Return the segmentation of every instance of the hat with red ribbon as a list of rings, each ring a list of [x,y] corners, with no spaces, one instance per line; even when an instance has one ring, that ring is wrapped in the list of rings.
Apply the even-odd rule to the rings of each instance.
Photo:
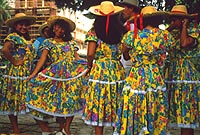
[[[100,16],[107,16],[106,27],[106,34],[108,33],[108,29],[109,23],[110,15],[114,15],[114,14],[118,13],[124,9],[124,8],[119,6],[115,6],[111,1],[104,1],[99,5],[93,6],[89,8],[89,11],[93,14]]]

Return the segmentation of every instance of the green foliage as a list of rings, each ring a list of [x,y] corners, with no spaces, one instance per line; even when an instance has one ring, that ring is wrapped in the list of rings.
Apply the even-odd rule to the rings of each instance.
[[[11,17],[9,10],[10,9],[12,8],[8,5],[8,4],[7,0],[0,0],[0,27],[4,22],[4,21]]]
[[[170,11],[173,6],[177,4],[185,4],[187,6],[189,14],[190,13],[199,13],[200,15],[200,0],[139,0],[139,3],[141,7],[147,6],[148,5],[152,5],[156,7],[157,7],[158,10],[161,10]],[[74,10],[72,11],[76,11],[78,10],[82,11],[89,8],[91,6],[97,5],[101,3],[102,1],[106,1],[104,0],[55,0],[55,2],[58,8],[62,9],[67,8]],[[113,2],[113,3],[117,3],[119,1],[123,1],[121,0],[109,0]],[[165,6],[164,4],[165,2]]]

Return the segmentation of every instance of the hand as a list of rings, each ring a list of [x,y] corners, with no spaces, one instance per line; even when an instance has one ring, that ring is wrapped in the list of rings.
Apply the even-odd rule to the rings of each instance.
[[[182,26],[187,26],[187,25],[189,21],[189,20],[185,18],[186,19],[182,20]]]
[[[18,59],[20,60],[15,60],[11,63],[14,64],[12,65],[19,66],[24,64],[24,60],[22,59]]]
[[[35,77],[35,74],[31,74],[27,79],[27,81],[28,81],[34,77]]]
[[[84,77],[88,79],[90,74],[91,68],[88,68],[84,76]]]

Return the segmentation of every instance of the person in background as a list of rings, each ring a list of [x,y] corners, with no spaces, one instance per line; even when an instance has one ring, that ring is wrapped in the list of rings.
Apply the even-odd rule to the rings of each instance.
[[[163,70],[166,60],[167,51],[169,51],[173,45],[173,38],[171,34],[166,30],[162,30],[157,27],[161,24],[164,19],[167,18],[167,13],[161,11],[157,11],[155,7],[151,6],[147,6],[141,9],[141,15],[137,15],[138,24],[143,26],[145,28],[137,31],[132,30],[127,32],[124,36],[121,42],[123,45],[123,53],[126,53],[130,55],[131,60],[133,63],[128,76],[125,80],[125,82],[122,95],[123,95],[123,99],[120,103],[120,107],[118,113],[118,122],[116,126],[114,134],[117,135],[137,135],[141,134],[158,135],[167,135],[168,113],[168,94],[164,80]],[[128,53],[131,49],[133,53]],[[142,19],[139,19],[141,16],[142,15]]]
[[[117,112],[118,108],[117,103],[121,97],[121,94],[125,77],[125,73],[123,68],[120,62],[121,49],[120,41],[122,37],[124,28],[119,18],[119,14],[124,8],[117,6],[115,6],[112,2],[108,1],[104,1],[99,5],[93,6],[89,8],[89,11],[96,16],[95,18],[94,27],[87,33],[85,42],[86,41],[88,44],[87,58],[88,64],[88,71],[85,76],[89,78],[88,83],[88,88],[85,94],[85,105],[83,111],[82,118],[86,124],[94,126],[96,135],[102,135],[104,126],[109,126],[114,127],[116,120]]]
[[[4,71],[2,76],[3,80],[1,86],[2,84],[2,91],[0,101],[0,114],[3,115],[8,115],[13,129],[13,132],[17,134],[20,133],[20,128],[19,130],[18,124],[17,115],[25,114],[27,113],[27,109],[25,103],[26,96],[26,92],[28,88],[28,84],[26,80],[29,75],[32,68],[34,56],[34,48],[32,44],[31,38],[29,34],[29,29],[30,25],[34,24],[36,19],[35,17],[29,16],[23,13],[17,13],[13,18],[9,19],[5,22],[6,25],[11,28],[11,32],[4,40],[4,44],[2,49],[1,50],[2,53],[4,58],[6,58],[9,62],[7,63],[7,67]]]
[[[44,121],[46,117],[41,117],[47,115],[52,116],[57,118],[57,122],[60,123],[60,128],[63,128],[63,121],[66,117],[64,128],[60,130],[63,131],[56,134],[66,134],[70,135],[70,126],[74,116],[81,113],[83,105],[81,97],[82,87],[82,77],[86,70],[86,61],[78,61],[80,58],[77,52],[78,48],[76,42],[72,40],[71,32],[75,31],[75,23],[69,19],[64,17],[58,16],[54,16],[48,19],[49,31],[49,38],[45,40],[42,44],[42,53],[40,58],[34,70],[29,77],[30,81],[30,89],[27,93],[27,106],[30,108],[46,115],[39,115],[40,117],[36,120],[42,130],[43,134],[50,134],[53,132]],[[41,71],[40,70],[44,64],[48,55],[51,60],[51,64],[47,67]],[[37,117],[37,112],[36,115],[35,117]]]
[[[35,67],[42,53],[42,49],[41,51],[42,46],[41,46],[45,39],[49,38],[48,31],[48,25],[46,21],[45,23],[44,23],[39,27],[38,31],[40,35],[41,36],[37,37],[33,44],[34,45],[37,56],[36,57],[34,60],[34,65]],[[44,65],[41,69],[41,70],[48,66],[51,62],[49,58],[48,57]]]
[[[194,65],[192,61],[200,56],[200,50],[199,52],[200,35],[199,30],[194,27],[189,27],[189,22],[194,16],[188,14],[187,9],[185,5],[175,5],[172,9],[170,13],[170,19],[171,21],[169,27],[167,28],[174,37],[176,41],[173,51],[169,52],[169,63],[167,67],[166,74],[166,81],[170,94],[169,98],[170,102],[169,115],[169,127],[176,127],[181,128],[181,135],[194,135],[194,129],[199,128],[200,116],[200,84],[199,80],[200,76],[199,72]]]
[[[130,30],[134,30],[135,26],[137,31],[138,27],[137,29],[137,23],[134,24],[134,17],[138,15],[139,14],[141,9],[140,9],[138,0],[124,0],[120,2],[117,3],[121,6],[125,8],[124,9],[121,14],[122,16],[122,20],[125,20],[124,27],[125,25],[125,29],[126,28],[124,33],[125,33]],[[128,75],[133,63],[131,61],[129,55],[125,56],[126,55],[122,55],[120,60],[125,69],[126,73],[126,75]],[[132,53],[134,53],[133,51]]]

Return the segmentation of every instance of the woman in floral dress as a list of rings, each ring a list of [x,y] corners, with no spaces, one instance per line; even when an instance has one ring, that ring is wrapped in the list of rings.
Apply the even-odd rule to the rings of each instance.
[[[200,76],[199,72],[192,62],[200,56],[199,46],[200,40],[200,34],[199,29],[192,27],[188,27],[189,20],[192,16],[187,13],[186,5],[177,5],[172,8],[171,13],[170,20],[171,18],[171,23],[168,29],[173,36],[176,40],[176,44],[173,51],[169,53],[169,63],[168,68],[166,74],[167,75],[166,82],[168,84],[168,88],[170,92],[170,124],[169,122],[170,127],[177,127],[181,128],[181,135],[194,135],[194,129],[199,128],[200,116]]]
[[[79,60],[77,44],[72,40],[71,32],[75,29],[75,23],[68,19],[64,17],[58,16],[53,16],[48,20],[49,28],[49,34],[50,38],[45,40],[42,45],[40,49],[43,48],[42,54],[34,70],[31,74],[29,78],[33,78],[30,81],[30,90],[27,94],[27,103],[28,107],[42,113],[62,119],[66,118],[65,126],[62,131],[66,134],[70,134],[70,125],[72,121],[74,116],[82,112],[83,103],[82,105],[81,93],[83,92],[82,85],[82,76],[86,70],[86,61]],[[39,115],[39,118],[36,118],[43,132],[49,132],[50,135],[51,130],[47,126],[43,120],[46,118],[40,116],[47,116],[45,115]],[[51,64],[46,68],[39,72],[41,67],[43,66],[48,56],[51,60]],[[38,116],[36,112],[36,117]]]
[[[25,104],[25,99],[26,93],[28,86],[26,79],[30,74],[33,63],[34,55],[34,50],[28,31],[29,26],[34,23],[36,19],[34,17],[28,16],[23,13],[19,13],[14,16],[14,17],[10,19],[5,22],[8,27],[12,28],[12,30],[10,34],[4,39],[4,45],[1,51],[2,51],[3,57],[7,59],[8,61],[6,69],[3,72],[2,79],[3,77],[2,88],[0,92],[0,114],[3,115],[9,115],[9,117],[11,124],[12,124],[14,133],[20,133],[20,131],[18,127],[17,116],[17,115],[24,114],[27,112]]]
[[[141,135],[145,134],[154,135],[167,135],[168,111],[168,94],[164,80],[163,69],[166,59],[166,53],[170,48],[173,42],[172,36],[168,31],[164,31],[158,28],[158,26],[163,20],[162,16],[166,17],[165,16],[165,12],[157,11],[155,7],[151,6],[145,6],[141,11],[144,23],[140,22],[141,27],[143,24],[144,29],[136,31],[128,31],[124,36],[121,42],[124,46],[124,53],[129,52],[133,65],[127,78],[123,90],[123,101],[121,101],[121,108],[119,109],[118,120],[115,131],[115,134],[126,135]]]
[[[121,94],[125,77],[125,72],[123,67],[120,62],[121,50],[121,46],[119,45],[123,32],[123,25],[121,24],[117,13],[123,10],[123,8],[116,6],[114,6],[112,2],[108,1],[101,2],[101,9],[99,5],[98,6],[94,6],[89,9],[89,11],[96,15],[97,15],[94,24],[94,28],[87,33],[86,38],[86,42],[88,42],[88,50],[87,54],[88,66],[88,76],[89,74],[88,87],[89,87],[85,94],[85,99],[86,101],[84,109],[82,118],[86,124],[91,125],[95,127],[95,135],[103,135],[103,126],[110,126],[114,127],[116,121],[117,111],[117,107],[118,109],[117,103],[121,97]],[[110,17],[108,21],[108,16]],[[110,13],[110,16],[107,14]]]

